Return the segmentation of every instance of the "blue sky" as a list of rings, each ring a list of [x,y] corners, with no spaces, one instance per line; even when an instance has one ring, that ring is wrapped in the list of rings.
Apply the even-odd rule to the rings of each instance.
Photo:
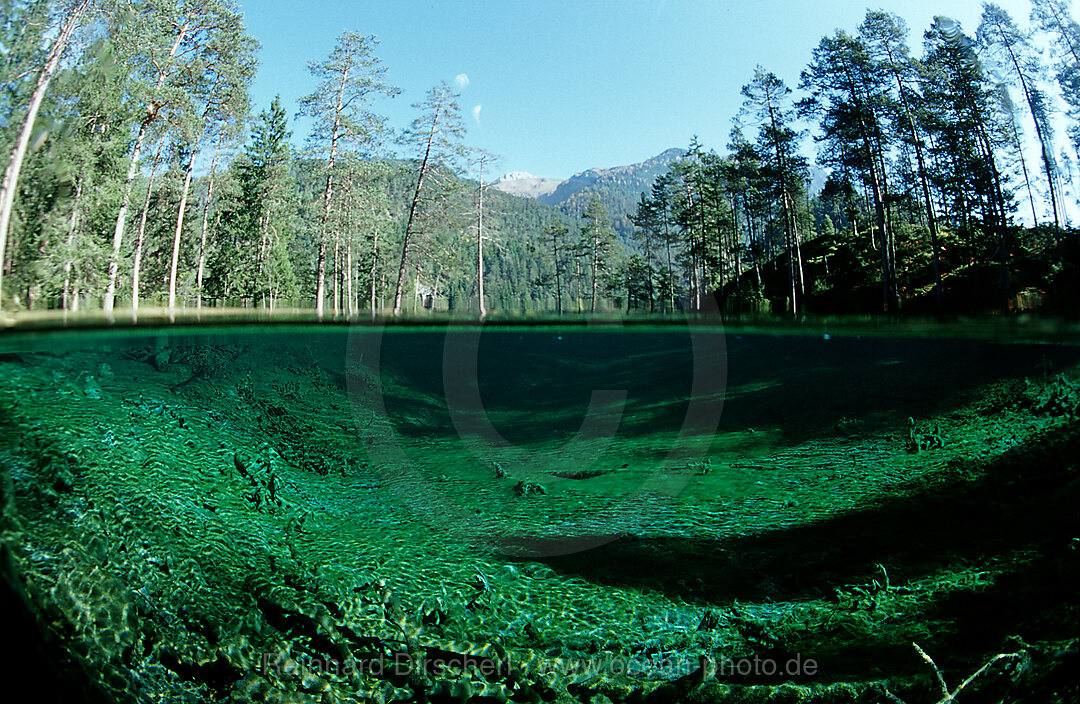
[[[377,36],[380,42],[377,54],[388,69],[388,80],[404,90],[401,96],[375,104],[397,130],[407,125],[417,112],[409,106],[440,80],[459,81],[460,103],[469,130],[467,142],[499,155],[498,171],[528,171],[539,176],[563,178],[588,168],[637,162],[671,147],[685,147],[696,133],[706,147],[723,151],[742,100],[740,90],[760,63],[794,88],[819,39],[839,28],[854,32],[868,8],[866,0],[745,0],[738,2],[691,0],[349,0],[240,0],[249,31],[261,42],[261,65],[252,95],[259,111],[279,92],[292,118],[299,97],[311,91],[315,83],[306,63],[326,57],[343,29]],[[921,54],[921,35],[936,13],[959,19],[970,34],[976,29],[982,4],[973,0],[886,0],[868,5],[898,13],[908,21],[912,50]],[[1029,12],[1028,0],[998,0],[1024,26]],[[304,122],[290,122],[300,144],[308,131]]]

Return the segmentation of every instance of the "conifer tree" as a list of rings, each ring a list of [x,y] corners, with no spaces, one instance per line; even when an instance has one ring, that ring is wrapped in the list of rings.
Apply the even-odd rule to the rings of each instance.
[[[484,171],[486,166],[490,166],[495,156],[483,150],[474,150],[472,154],[472,161],[477,167],[478,184],[477,188],[476,223],[477,282],[477,301],[480,318],[487,316],[487,309],[484,290],[484,242],[486,238],[484,226],[484,204],[485,190],[489,185],[484,182]]]
[[[566,258],[567,244],[566,240],[569,234],[569,230],[564,224],[556,222],[548,226],[544,233],[548,244],[550,244],[553,267],[553,277],[555,285],[555,311],[558,316],[563,313],[562,303],[563,295],[563,277],[566,272]]]
[[[615,239],[605,207],[599,197],[593,197],[581,217],[584,222],[581,231],[582,249],[586,252],[590,273],[590,313],[597,313],[597,299],[600,277],[608,273],[611,265],[611,257]]]
[[[116,14],[111,33],[129,70],[130,82],[129,98],[141,113],[132,142],[121,202],[116,214],[103,306],[107,313],[113,310],[122,250],[133,186],[141,164],[142,151],[153,125],[164,119],[178,125],[180,118],[172,114],[189,104],[195,76],[204,76],[202,66],[209,45],[221,21],[238,14],[230,5],[219,0],[203,5],[190,0],[132,0],[131,11]]]
[[[444,173],[455,173],[465,155],[465,149],[462,143],[465,131],[456,95],[445,81],[429,90],[424,100],[414,105],[421,113],[401,136],[399,142],[415,154],[416,178],[409,204],[394,295],[393,314],[398,316],[402,311],[403,292],[411,250],[422,231],[422,221],[430,206],[434,204],[433,184]]]
[[[1055,68],[1057,81],[1063,98],[1069,106],[1069,113],[1072,124],[1068,127],[1068,132],[1078,155],[1080,155],[1080,25],[1070,16],[1068,0],[1032,0],[1032,19],[1049,37],[1056,56]]]
[[[278,95],[267,109],[260,113],[252,129],[250,139],[236,165],[239,190],[237,207],[228,220],[234,239],[228,261],[224,261],[218,266],[229,266],[235,276],[242,273],[242,292],[256,300],[263,300],[271,307],[275,298],[295,296],[295,274],[286,253],[292,233],[289,226],[294,186],[291,173],[292,153],[289,143],[291,137],[287,117]]]
[[[316,90],[301,100],[301,114],[313,119],[313,127],[309,139],[318,153],[325,155],[326,161],[325,185],[322,192],[322,210],[316,274],[316,313],[321,316],[325,306],[327,245],[330,239],[337,239],[336,233],[331,232],[335,185],[335,169],[340,150],[347,142],[355,149],[373,150],[385,132],[385,118],[373,110],[372,100],[379,95],[393,97],[401,91],[385,81],[386,69],[374,53],[379,41],[373,37],[346,30],[340,37],[327,60],[309,63],[309,70],[320,82]]]
[[[1041,156],[1055,227],[1060,227],[1061,223],[1058,175],[1054,156],[1051,106],[1045,94],[1038,86],[1038,75],[1041,71],[1037,54],[1027,38],[1016,25],[1006,11],[994,3],[985,3],[977,36],[985,52],[996,59],[1003,71],[1020,87],[1032,119],[1040,146]]]
[[[57,34],[52,38],[49,50],[36,74],[36,81],[25,112],[22,116],[14,145],[10,152],[0,186],[0,306],[2,306],[2,280],[8,234],[20,175],[38,114],[50,83],[58,68],[69,41],[82,20],[83,15],[92,4],[92,0],[74,0],[57,20]]]
[[[924,52],[920,67],[921,91],[926,104],[924,128],[932,132],[939,165],[939,177],[953,223],[966,226],[977,210],[985,227],[997,233],[1006,225],[1008,218],[1002,179],[995,152],[998,144],[986,75],[976,53],[973,40],[965,34],[959,24],[950,18],[937,17],[925,35]]]
[[[187,126],[184,149],[188,155],[174,232],[168,291],[168,309],[176,308],[178,273],[181,243],[194,166],[203,138],[217,130],[228,130],[230,123],[247,116],[248,108],[248,87],[255,74],[257,42],[245,32],[240,14],[228,0],[207,0],[195,8],[190,18],[208,29],[198,72],[189,73],[185,78],[188,91],[183,118]]]
[[[806,169],[805,159],[798,152],[798,135],[790,125],[794,119],[794,110],[790,102],[790,89],[774,74],[758,66],[753,80],[742,88],[742,94],[746,99],[743,106],[744,114],[751,116],[759,128],[759,152],[762,156],[766,177],[771,183],[771,189],[780,203],[787,254],[791,311],[794,316],[798,313],[798,303],[803,287],[803,266],[801,254],[801,239],[798,224],[796,201]]]
[[[871,58],[864,41],[838,30],[833,36],[823,38],[814,50],[812,62],[802,73],[800,86],[812,95],[801,103],[803,114],[820,116],[822,133],[818,138],[826,147],[820,155],[824,163],[858,172],[871,191],[880,253],[883,306],[886,311],[894,310],[899,300],[894,272],[894,245],[887,214],[888,191],[886,160],[890,140],[884,125],[889,107],[889,76]]]
[[[660,238],[661,222],[656,202],[650,200],[643,191],[638,201],[635,212],[631,215],[631,220],[636,228],[635,236],[642,242],[644,249],[644,255],[642,262],[644,268],[645,284],[649,302],[650,312],[655,310],[656,297],[655,282],[655,265],[656,257],[655,244]]]
[[[934,208],[924,141],[917,118],[921,98],[917,89],[917,66],[910,56],[907,41],[907,26],[899,16],[882,11],[868,10],[864,21],[859,28],[859,34],[866,45],[870,56],[895,83],[896,91],[894,95],[896,109],[895,128],[897,139],[912,149],[916,159],[916,173],[921,191],[924,211],[930,236],[934,274],[936,302],[939,308],[943,303],[943,291],[941,283],[941,268],[939,252],[937,219]]]

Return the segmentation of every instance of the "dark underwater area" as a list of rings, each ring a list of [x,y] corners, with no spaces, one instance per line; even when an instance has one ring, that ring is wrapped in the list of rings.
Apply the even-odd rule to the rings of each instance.
[[[905,702],[1080,702],[1079,348],[1075,331],[961,326],[726,325],[673,321],[624,324],[546,321],[485,324],[159,325],[15,329],[0,337],[0,553],[6,634],[22,654],[4,665],[8,682],[22,681],[36,701],[151,702]]]

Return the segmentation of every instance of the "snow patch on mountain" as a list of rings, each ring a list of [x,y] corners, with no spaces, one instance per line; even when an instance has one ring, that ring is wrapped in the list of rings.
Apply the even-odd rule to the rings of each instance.
[[[504,174],[491,184],[495,189],[514,195],[537,199],[550,194],[563,182],[559,180],[537,177],[527,172],[521,171],[515,171]]]

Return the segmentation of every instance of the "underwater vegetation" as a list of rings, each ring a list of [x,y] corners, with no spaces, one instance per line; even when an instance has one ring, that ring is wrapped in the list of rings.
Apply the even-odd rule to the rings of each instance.
[[[1080,700],[1078,668],[1080,529],[1079,349],[1063,346],[727,334],[722,411],[697,452],[672,453],[694,401],[691,343],[683,332],[503,332],[479,338],[475,392],[501,443],[475,430],[475,411],[444,376],[444,332],[402,331],[382,336],[380,358],[348,335],[300,331],[184,336],[137,332],[69,345],[10,346],[0,351],[0,553],[8,634],[25,654],[13,667],[43,701],[152,702],[556,702],[590,704],[690,702],[1074,702]],[[601,428],[619,410],[610,434],[580,432],[592,414]],[[624,389],[625,396],[590,396],[592,389]]]

